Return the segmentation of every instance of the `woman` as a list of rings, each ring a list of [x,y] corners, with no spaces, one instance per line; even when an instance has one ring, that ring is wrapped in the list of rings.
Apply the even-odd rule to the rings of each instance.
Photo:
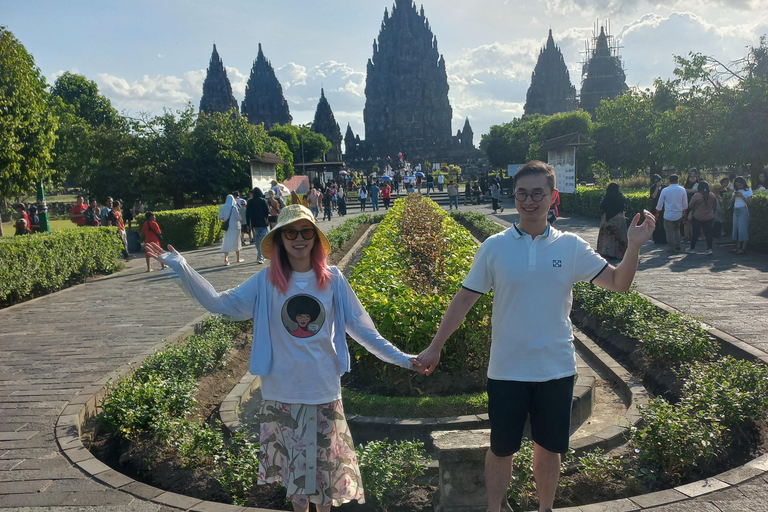
[[[130,255],[127,249],[127,235],[124,222],[123,215],[121,208],[122,204],[121,200],[114,200],[112,208],[109,214],[108,220],[112,226],[117,227],[119,237],[123,246],[122,254],[125,260],[130,260]]]
[[[251,227],[251,244],[255,243],[258,250],[257,264],[263,264],[265,259],[261,249],[261,242],[266,235],[268,230],[270,212],[269,207],[262,191],[258,186],[251,191],[251,196],[248,202],[246,210],[246,217],[248,222]]]
[[[360,474],[341,399],[340,375],[350,370],[350,357],[346,339],[346,333],[384,361],[424,373],[415,356],[404,354],[381,336],[344,277],[337,268],[327,266],[326,258],[330,251],[330,245],[324,233],[317,227],[312,212],[299,205],[290,205],[281,212],[276,226],[262,241],[263,251],[272,260],[269,269],[254,276],[236,288],[220,293],[188,265],[184,258],[169,246],[170,253],[154,246],[152,255],[173,268],[187,291],[209,311],[239,319],[254,319],[253,343],[250,372],[261,377],[262,396],[258,484],[280,482],[286,489],[294,511],[308,512],[311,502],[321,512],[329,512],[331,508],[352,500],[363,502],[364,496]]]
[[[141,227],[141,232],[145,238],[145,252],[147,268],[147,272],[153,272],[151,265],[151,255],[146,252],[148,246],[152,245],[160,247],[160,236],[162,232],[157,222],[154,213],[148,210],[145,215],[145,221]],[[165,269],[165,265],[161,263],[161,269]]]
[[[709,185],[706,181],[699,181],[696,193],[689,204],[689,211],[693,212],[692,225],[692,233],[690,247],[686,249],[686,253],[691,254],[696,254],[695,248],[700,234],[703,230],[707,246],[704,255],[713,255],[713,225],[718,204],[717,197],[711,191]]]
[[[274,189],[268,192],[268,196],[267,204],[268,202],[269,212],[268,221],[270,229],[273,229],[277,221],[279,213],[281,209],[279,204],[275,197]]]
[[[338,214],[343,218],[346,214],[346,193],[344,187],[340,186],[337,193],[337,202]]]
[[[730,199],[730,203],[733,208],[733,232],[732,236],[737,245],[730,252],[738,254],[745,254],[749,238],[748,231],[750,216],[748,208],[752,201],[753,194],[747,185],[746,178],[739,176],[733,180],[734,188],[734,192]]]
[[[390,205],[392,188],[390,187],[389,182],[385,182],[381,190],[381,194],[384,205],[387,211],[389,209]]]
[[[358,196],[360,204],[360,210],[361,212],[365,212],[365,208],[367,199],[367,190],[364,184],[361,184],[358,192]]]
[[[550,207],[550,211],[548,217],[548,222],[553,225],[559,216],[559,207],[561,203],[560,195],[558,190],[554,188],[552,195],[552,203]]]
[[[219,251],[224,253],[224,265],[229,265],[229,253],[234,252],[237,257],[237,262],[240,263],[246,260],[240,259],[240,211],[237,207],[237,203],[234,195],[228,194],[226,200],[219,210],[219,220],[223,221],[227,228],[224,232],[224,240],[221,244]]]
[[[753,191],[763,191],[768,190],[768,170],[764,169],[758,173],[757,180],[753,185],[752,188]]]
[[[665,188],[661,176],[658,174],[654,174],[651,178],[651,182],[652,182],[649,193],[651,201],[651,211],[656,211],[656,207],[658,204],[660,193]],[[666,232],[663,225],[663,222],[658,222],[652,236],[653,242],[656,244],[667,244]],[[658,218],[663,219],[663,214]]]
[[[688,202],[690,205],[693,195],[696,193],[699,180],[699,173],[697,168],[690,168],[684,187],[686,189]],[[692,222],[689,218],[688,211],[686,211],[683,218],[684,222],[684,242],[690,242],[692,227]]]
[[[464,206],[468,206],[467,205],[472,203],[472,190],[471,183],[468,179],[465,184],[464,197]]]
[[[622,259],[627,247],[627,225],[624,213],[626,207],[627,201],[624,195],[619,191],[619,185],[615,183],[610,183],[607,188],[606,193],[600,204],[600,209],[602,216],[597,245],[597,252],[606,259],[613,258]]]

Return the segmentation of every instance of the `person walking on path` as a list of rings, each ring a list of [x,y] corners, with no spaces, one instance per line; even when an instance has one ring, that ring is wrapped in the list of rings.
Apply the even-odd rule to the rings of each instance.
[[[646,210],[644,223],[640,224],[640,213],[635,216],[628,234],[629,244],[624,258],[615,268],[592,250],[587,242],[574,234],[559,231],[546,222],[556,179],[554,170],[544,162],[532,161],[521,167],[516,175],[515,203],[520,216],[519,224],[487,239],[478,250],[469,273],[448,308],[430,345],[417,358],[425,375],[432,375],[440,359],[440,353],[449,336],[460,326],[469,310],[481,296],[493,289],[492,336],[488,373],[488,410],[491,427],[491,445],[486,457],[486,483],[489,512],[499,512],[511,479],[513,456],[520,448],[524,426],[529,415],[534,446],[534,476],[537,486],[541,511],[551,510],[558,484],[562,454],[568,451],[572,397],[576,367],[572,328],[569,320],[573,283],[586,280],[609,290],[625,291],[630,288],[637,269],[640,248],[655,228],[655,217]]]
[[[346,211],[346,192],[344,186],[338,188],[337,195],[337,202],[338,214],[342,217],[346,216],[347,212]]]
[[[360,210],[361,212],[365,212],[365,208],[367,199],[367,192],[366,188],[364,184],[361,184],[358,191],[358,197],[360,204]]]
[[[263,264],[265,259],[261,249],[261,242],[268,232],[269,220],[269,207],[262,191],[259,187],[255,187],[251,192],[251,197],[247,203],[246,212],[247,221],[251,228],[251,243],[256,245],[258,251],[257,264]]]
[[[731,252],[745,255],[749,238],[748,231],[749,223],[750,219],[749,206],[752,202],[753,192],[749,189],[745,177],[739,176],[733,180],[734,191],[731,197],[730,203],[733,209],[733,221],[732,238],[736,243],[735,247]]]
[[[112,207],[107,220],[108,224],[117,228],[119,237],[122,243],[123,247],[122,255],[126,261],[130,259],[130,254],[127,249],[127,235],[124,223],[123,216],[121,209],[122,204],[120,200],[109,201]]]
[[[208,311],[241,320],[253,319],[253,345],[249,373],[260,376],[262,397],[258,484],[278,482],[284,486],[295,511],[308,511],[312,502],[319,512],[329,512],[331,508],[353,500],[364,502],[363,487],[353,443],[343,411],[340,376],[350,370],[350,355],[346,339],[347,334],[383,361],[419,371],[421,367],[413,355],[405,354],[381,336],[342,273],[335,267],[328,267],[326,259],[331,250],[328,239],[315,223],[313,213],[301,205],[290,205],[281,211],[277,225],[262,241],[262,249],[272,262],[268,270],[257,274],[235,288],[219,293],[170,246],[167,253],[156,247],[150,250],[152,255],[175,271],[185,289]]]
[[[384,206],[387,211],[390,206],[391,198],[391,194],[392,190],[389,184],[389,182],[385,182],[381,190],[381,194]]]
[[[688,208],[687,191],[678,184],[679,177],[673,174],[669,178],[670,185],[665,188],[661,191],[656,209],[657,214],[663,210],[664,212],[663,217],[668,246],[667,253],[673,254],[681,250],[681,239],[680,226],[683,220],[684,211]]]
[[[491,189],[492,205],[494,215],[500,207],[501,214],[505,210],[500,204],[500,194],[501,188],[498,181],[494,179]]]
[[[279,204],[275,197],[274,191],[270,189],[268,193],[268,197],[267,201],[269,209],[268,221],[270,229],[274,227],[277,221],[278,216],[281,209]]]
[[[219,252],[224,253],[224,265],[229,265],[229,252],[236,252],[236,262],[243,262],[240,256],[241,246],[241,241],[240,232],[241,232],[239,208],[233,195],[229,194],[224,203],[220,208],[218,214],[218,218],[224,222],[224,238]]]
[[[457,211],[459,209],[458,200],[459,193],[456,186],[452,181],[448,183],[447,191],[449,202],[449,210],[451,210],[455,207]]]
[[[323,220],[331,221],[332,215],[333,192],[331,187],[326,187],[325,191],[323,195],[323,201],[324,215]]]
[[[705,255],[713,255],[713,225],[716,211],[718,207],[718,199],[711,191],[709,185],[706,181],[699,181],[696,194],[694,194],[689,205],[689,211],[693,213],[692,222],[692,231],[690,247],[686,249],[686,253],[691,254],[696,254],[696,247],[699,236],[703,230],[707,247]]]
[[[156,220],[155,214],[148,210],[145,215],[145,222],[142,224],[141,231],[145,238],[145,253],[147,269],[147,272],[153,272],[151,265],[151,254],[147,252],[147,247],[154,246],[160,247],[160,237],[162,233],[161,229]],[[161,269],[165,269],[165,265],[161,262]]]
[[[600,204],[600,210],[602,214],[597,243],[597,253],[607,259],[615,258],[622,259],[627,248],[627,225],[624,213],[627,205],[626,197],[620,192],[619,185],[611,182],[606,189],[606,193]]]
[[[471,183],[468,179],[465,184],[464,197],[464,206],[471,205],[472,203],[472,188]]]
[[[314,188],[309,191],[309,195],[308,199],[309,207],[315,217],[315,220],[317,220],[319,216],[321,199],[321,194]]]
[[[371,203],[372,209],[373,211],[377,211],[379,208],[378,203],[380,190],[375,181],[369,188],[368,192]]]

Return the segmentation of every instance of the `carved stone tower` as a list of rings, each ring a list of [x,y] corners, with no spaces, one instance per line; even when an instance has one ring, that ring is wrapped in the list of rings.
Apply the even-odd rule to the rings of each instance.
[[[531,84],[527,92],[526,103],[524,109],[525,114],[537,114],[550,115],[561,112],[571,111],[577,109],[576,90],[570,80],[569,73],[562,54],[558,46],[556,46],[550,29],[546,44],[541,51],[531,79]]]
[[[437,42],[422,8],[419,12],[411,0],[396,0],[391,15],[385,10],[378,41],[374,40],[372,57],[367,61],[366,102],[364,111],[365,143],[367,153],[377,155],[395,155],[402,150],[412,156],[434,153],[435,146],[449,144],[452,138],[451,122],[452,111],[448,98],[448,85],[444,57],[438,53]]]
[[[580,97],[580,108],[594,115],[596,108],[600,105],[600,101],[604,99],[611,99],[628,90],[626,83],[626,76],[620,59],[618,55],[618,46],[613,43],[612,36],[606,34],[605,27],[601,25],[599,37],[594,38],[592,48],[588,45],[587,49],[588,61],[583,65],[582,74],[582,85]]]
[[[216,112],[227,113],[233,108],[237,109],[237,102],[233,95],[232,88],[221,59],[214,44],[212,53],[206,77],[203,86],[203,93],[201,98],[199,110],[209,114]]]
[[[324,90],[321,88],[321,95],[316,110],[312,127],[312,131],[324,135],[327,140],[332,143],[332,148],[325,156],[325,161],[332,162],[338,162],[342,161],[341,143],[342,139],[340,128],[337,122],[330,106],[324,94]]]
[[[254,61],[250,76],[246,86],[245,98],[241,107],[242,114],[247,116],[250,124],[256,125],[264,123],[265,129],[269,129],[276,124],[290,124],[292,120],[287,102],[284,98],[282,88],[275,74],[273,67],[263,54],[261,44],[259,44],[257,59]]]

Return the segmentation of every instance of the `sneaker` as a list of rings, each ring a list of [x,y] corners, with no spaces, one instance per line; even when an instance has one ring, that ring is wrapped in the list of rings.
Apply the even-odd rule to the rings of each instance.
[[[258,264],[263,264],[265,260],[262,256],[261,258],[258,258],[257,261]]]
[[[713,250],[710,249],[706,251],[703,253],[706,255],[714,255]]]
[[[504,212],[504,208],[502,206],[500,209],[501,214],[502,213]]]
[[[696,251],[692,249],[689,248],[684,251],[688,254],[696,254]]]

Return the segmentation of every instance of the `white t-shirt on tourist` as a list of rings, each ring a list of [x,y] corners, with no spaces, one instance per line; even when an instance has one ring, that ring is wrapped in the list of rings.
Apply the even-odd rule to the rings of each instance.
[[[661,191],[656,209],[660,211],[664,209],[663,220],[675,221],[680,220],[683,216],[683,212],[688,206],[688,200],[686,190],[678,184],[672,184]]]
[[[751,189],[741,190],[743,197],[736,196],[734,200],[734,208],[740,208],[748,206],[744,199],[748,198],[753,196],[753,193]]]

